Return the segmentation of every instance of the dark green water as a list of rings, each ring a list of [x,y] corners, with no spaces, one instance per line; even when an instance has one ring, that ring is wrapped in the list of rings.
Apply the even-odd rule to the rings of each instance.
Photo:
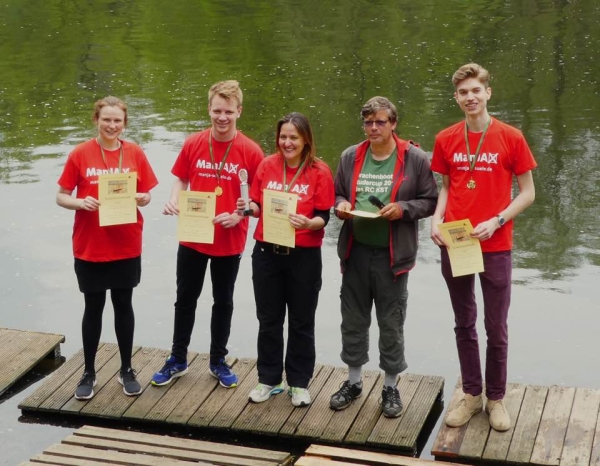
[[[80,348],[79,323],[82,300],[75,287],[70,250],[71,213],[54,206],[56,182],[67,154],[76,143],[95,135],[90,119],[93,102],[109,93],[123,98],[130,106],[130,126],[124,136],[142,144],[161,182],[144,214],[146,219],[143,283],[136,292],[136,343],[165,348],[170,345],[174,293],[175,223],[159,214],[173,182],[169,170],[185,136],[207,125],[207,92],[212,82],[238,78],[246,95],[239,127],[269,153],[273,151],[276,119],[293,110],[310,116],[320,155],[335,169],[341,150],[363,138],[359,115],[361,104],[374,95],[385,95],[397,104],[400,114],[398,133],[431,151],[435,133],[462,117],[452,97],[451,74],[463,63],[476,60],[492,72],[491,114],[523,130],[539,164],[534,173],[537,195],[535,203],[517,220],[509,379],[526,383],[600,386],[600,377],[581,370],[594,365],[598,305],[591,298],[600,278],[600,156],[600,27],[600,4],[594,0],[529,0],[319,1],[159,1],[5,0],[0,6],[0,252],[0,326],[64,333],[68,337],[63,352],[67,357]],[[428,238],[429,220],[422,224],[420,261],[411,278],[407,342],[409,371],[443,375],[451,388],[458,373],[447,294],[437,266],[438,252]],[[319,361],[339,366],[339,319],[338,305],[339,276],[334,249],[338,224],[331,222],[323,251],[325,266],[318,339]],[[1,405],[0,443],[9,449],[0,464],[15,464],[68,434],[62,429],[17,422],[20,394]],[[248,256],[244,259],[238,283],[231,353],[254,357],[256,331]],[[199,312],[194,350],[206,351],[206,312]],[[108,308],[103,340],[115,341]],[[199,308],[206,311],[211,296],[204,292]],[[372,346],[371,367],[377,367],[376,346]],[[36,439],[34,448],[23,442],[25,437]]]

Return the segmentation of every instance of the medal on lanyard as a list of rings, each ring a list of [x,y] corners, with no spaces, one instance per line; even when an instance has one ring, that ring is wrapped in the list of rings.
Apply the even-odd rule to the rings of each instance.
[[[229,153],[234,141],[237,136],[237,131],[236,134],[229,144],[226,150],[222,160],[218,169],[216,168],[215,163],[213,152],[212,141],[212,129],[209,133],[209,150],[210,154],[211,164],[215,170],[215,174],[217,181],[217,186],[214,191],[217,196],[221,196],[223,193],[223,189],[220,185],[220,178],[221,172],[224,166]]]
[[[491,122],[491,116],[487,123],[479,141],[475,154],[471,155],[468,137],[468,126],[465,120],[465,140],[466,146],[469,165],[470,178],[466,185],[469,190],[474,190],[476,187],[476,183],[473,178],[473,174],[476,163],[486,134],[488,129]]]

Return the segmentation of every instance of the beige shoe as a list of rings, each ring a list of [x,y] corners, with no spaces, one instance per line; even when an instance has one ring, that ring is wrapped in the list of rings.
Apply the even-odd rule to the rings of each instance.
[[[482,395],[474,396],[467,394],[465,394],[463,398],[459,402],[456,408],[449,412],[445,422],[450,427],[459,427],[465,425],[475,415],[481,412],[483,408],[483,402]]]
[[[497,431],[502,432],[509,430],[511,426],[510,418],[504,404],[503,399],[497,400],[491,400],[487,399],[485,410],[489,417],[489,422],[492,428]]]

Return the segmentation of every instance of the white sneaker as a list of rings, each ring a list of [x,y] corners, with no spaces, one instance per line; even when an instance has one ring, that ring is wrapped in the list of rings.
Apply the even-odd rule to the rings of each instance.
[[[308,389],[296,387],[289,387],[288,391],[288,395],[292,396],[292,404],[297,407],[308,406],[311,402],[310,395]]]
[[[279,385],[272,386],[260,383],[250,392],[249,396],[249,400],[253,402],[258,403],[266,401],[272,396],[283,392],[285,387],[282,381]]]

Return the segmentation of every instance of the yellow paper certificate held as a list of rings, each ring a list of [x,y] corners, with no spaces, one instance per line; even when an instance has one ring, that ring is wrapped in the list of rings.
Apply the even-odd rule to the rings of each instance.
[[[100,202],[99,213],[99,226],[105,226],[135,223],[137,222],[137,206],[135,197],[137,188],[137,172],[129,173],[107,174],[99,175],[98,196],[98,201]]]
[[[267,242],[284,246],[295,247],[295,230],[290,223],[288,215],[291,213],[296,213],[298,195],[284,192],[265,189],[263,192],[263,239]]]
[[[483,259],[481,247],[479,240],[470,236],[473,228],[469,219],[462,220],[445,223],[439,225],[440,232],[447,246],[451,266],[452,274],[454,277],[483,272],[484,270]]]
[[[179,210],[177,232],[177,238],[179,241],[210,244],[214,243],[214,232],[215,228],[212,222],[215,216],[216,206],[216,194],[212,192],[181,191],[179,195]]]

